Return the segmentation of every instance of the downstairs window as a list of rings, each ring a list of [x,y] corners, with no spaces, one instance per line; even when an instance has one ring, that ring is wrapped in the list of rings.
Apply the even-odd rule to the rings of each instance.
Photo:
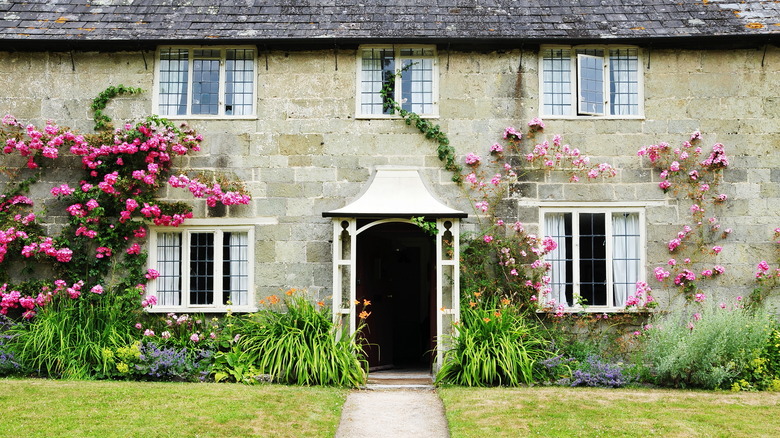
[[[643,216],[641,211],[632,211],[593,209],[568,210],[548,210],[543,212],[543,234],[557,241],[558,247],[546,256],[544,260],[551,264],[551,291],[548,304],[562,305],[567,308],[581,310],[585,306],[597,311],[618,310],[625,307],[626,299],[636,293],[636,283],[643,279],[644,253]]]
[[[157,297],[158,303],[150,310],[154,312],[175,311],[200,311],[251,310],[255,306],[253,288],[253,230],[245,227],[226,227],[214,229],[199,228],[185,229],[152,229],[150,241],[150,267],[158,271],[159,277],[150,283],[150,292]]]

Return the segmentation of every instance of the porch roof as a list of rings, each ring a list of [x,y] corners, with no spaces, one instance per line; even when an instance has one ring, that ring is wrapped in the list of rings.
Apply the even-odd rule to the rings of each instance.
[[[410,217],[414,216],[463,218],[468,217],[467,213],[448,207],[434,197],[425,185],[418,169],[406,167],[380,167],[376,171],[366,190],[353,201],[340,209],[323,212],[323,217]]]

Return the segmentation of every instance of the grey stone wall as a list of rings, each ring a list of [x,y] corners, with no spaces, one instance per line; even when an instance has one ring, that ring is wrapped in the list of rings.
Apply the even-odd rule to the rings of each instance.
[[[342,49],[335,51],[272,52],[260,55],[257,65],[257,119],[247,120],[188,120],[205,138],[202,152],[177,162],[184,170],[216,169],[243,179],[255,198],[249,206],[229,207],[217,215],[234,218],[275,217],[277,224],[256,226],[257,297],[262,297],[288,287],[306,288],[328,297],[331,283],[331,222],[320,213],[341,207],[358,194],[378,164],[421,166],[436,195],[452,207],[474,214],[473,207],[438,161],[433,145],[412,128],[396,120],[355,119],[356,52]],[[777,258],[770,240],[773,228],[780,225],[780,161],[774,153],[780,143],[780,50],[770,46],[764,55],[763,50],[654,50],[644,53],[645,118],[641,120],[545,119],[547,136],[557,133],[597,161],[608,161],[618,168],[618,176],[608,181],[570,184],[555,174],[525,180],[506,199],[504,211],[534,228],[538,219],[538,204],[547,201],[659,201],[659,206],[647,207],[648,273],[667,260],[666,243],[687,218],[674,199],[657,189],[658,178],[635,153],[639,147],[664,141],[677,145],[698,128],[704,135],[705,148],[718,141],[725,145],[732,162],[721,190],[732,198],[720,221],[734,231],[716,262],[727,267],[729,274],[711,283],[715,295],[749,294],[755,262]],[[93,126],[88,109],[90,100],[109,85],[123,84],[148,90],[141,97],[120,98],[110,104],[107,112],[118,122],[137,120],[151,112],[155,57],[153,52],[90,53],[0,53],[0,74],[8,83],[0,93],[0,111],[37,124],[49,119],[85,132]],[[537,54],[529,50],[485,53],[439,50],[439,120],[460,155],[474,151],[484,156],[506,126],[522,126],[539,112]],[[65,174],[54,172],[42,182],[39,197]],[[192,201],[197,218],[209,215],[202,201]],[[188,199],[186,193],[171,190],[167,198]],[[474,218],[466,220],[465,230],[474,229]],[[671,293],[660,296],[665,303],[675,297]]]

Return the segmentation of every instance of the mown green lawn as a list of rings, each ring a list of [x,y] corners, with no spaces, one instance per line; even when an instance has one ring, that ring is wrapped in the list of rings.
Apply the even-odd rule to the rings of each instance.
[[[249,436],[278,437],[333,437],[337,428],[342,406],[348,390],[338,388],[300,387],[277,385],[264,385],[248,386],[239,384],[130,382],[118,381],[63,381],[39,379],[2,379],[0,383],[0,436],[15,437],[241,437]]]
[[[0,437],[232,437],[256,436],[271,437],[334,437],[347,389],[334,388],[200,383],[170,383],[103,381],[63,381],[39,379],[2,379],[0,383]],[[447,411],[452,437],[596,437],[775,437],[780,435],[780,392],[743,393],[646,389],[603,389],[550,387],[477,389],[452,387],[438,389]]]
[[[468,437],[512,437],[533,436],[556,437],[774,437],[780,436],[780,392],[745,393],[645,389],[605,389],[542,387],[509,389],[503,388],[478,389],[452,387],[438,390],[444,402],[453,438]]]

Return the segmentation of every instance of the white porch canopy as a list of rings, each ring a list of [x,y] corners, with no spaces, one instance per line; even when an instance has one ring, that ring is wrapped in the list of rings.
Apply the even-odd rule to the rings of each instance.
[[[408,217],[413,216],[463,218],[467,217],[467,213],[448,207],[435,198],[425,185],[418,169],[410,167],[378,167],[366,190],[354,201],[341,208],[323,213],[323,217]]]

